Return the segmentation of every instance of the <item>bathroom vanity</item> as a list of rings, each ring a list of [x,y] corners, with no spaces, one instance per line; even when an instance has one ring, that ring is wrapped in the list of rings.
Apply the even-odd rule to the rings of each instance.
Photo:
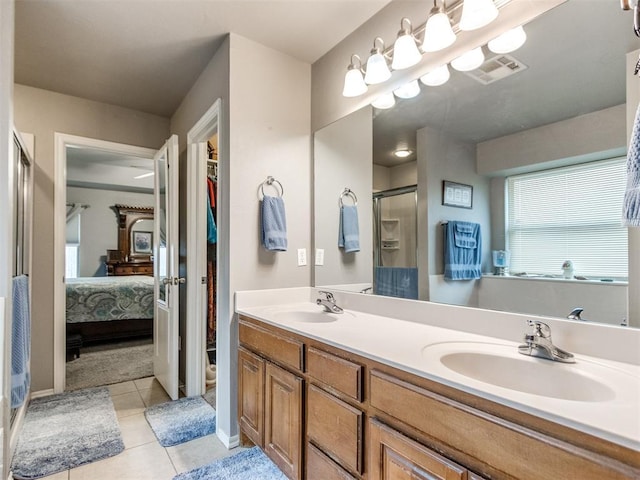
[[[638,416],[637,366],[616,362],[594,362],[578,354],[580,368],[611,368],[614,383],[627,381],[627,386],[581,383],[570,377],[555,377],[557,368],[571,368],[540,359],[510,357],[510,343],[489,337],[347,310],[341,315],[326,313],[311,303],[239,308],[239,420],[243,444],[258,444],[289,478],[314,480],[351,479],[570,479],[640,479],[640,451],[638,444]],[[486,379],[483,372],[503,368],[491,358],[503,358],[516,369],[527,368],[531,377],[520,383],[510,374]],[[565,383],[549,390],[536,390],[546,379],[533,377],[540,363],[550,383]],[[583,376],[597,379],[601,372],[588,372]],[[476,373],[463,370],[477,365]]]

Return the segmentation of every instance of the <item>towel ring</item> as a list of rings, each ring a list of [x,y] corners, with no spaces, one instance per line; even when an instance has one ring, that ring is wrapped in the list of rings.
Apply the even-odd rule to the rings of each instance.
[[[284,191],[282,184],[272,176],[268,176],[264,182],[260,185],[259,189],[259,198],[262,199],[265,195],[264,189],[265,185],[269,186],[273,186],[277,193],[279,197],[283,197]],[[260,197],[261,193],[262,197]]]
[[[356,194],[349,188],[345,187],[340,196],[339,202],[340,206],[340,207],[344,206],[344,197],[351,197],[353,201],[353,206],[357,206],[358,202]]]

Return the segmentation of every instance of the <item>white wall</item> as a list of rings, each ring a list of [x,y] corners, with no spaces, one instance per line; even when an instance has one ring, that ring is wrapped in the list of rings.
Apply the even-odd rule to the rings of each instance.
[[[80,213],[79,277],[106,276],[106,249],[118,249],[118,227],[116,213],[111,207],[118,204],[153,207],[154,203],[154,194],[149,194],[75,187],[67,187],[67,203],[77,203],[91,205]]]
[[[53,322],[54,244],[53,239],[54,223],[54,133],[57,132],[158,149],[169,135],[169,119],[141,112],[21,85],[15,85],[14,95],[15,123],[19,130],[33,133],[35,137],[34,235],[33,256],[33,296],[37,301],[33,302],[32,317],[33,331],[38,332],[32,339],[32,391],[53,389]]]
[[[314,224],[323,227],[314,229],[314,247],[324,249],[324,265],[315,267],[315,286],[329,286],[339,284],[372,284],[372,253],[373,248],[372,201],[371,191],[373,182],[372,173],[372,109],[368,106],[316,132],[314,138]],[[360,236],[360,252],[348,253],[338,248],[339,200],[341,193],[345,187],[352,189],[358,198],[358,213]],[[345,198],[345,205],[351,205],[351,199]]]

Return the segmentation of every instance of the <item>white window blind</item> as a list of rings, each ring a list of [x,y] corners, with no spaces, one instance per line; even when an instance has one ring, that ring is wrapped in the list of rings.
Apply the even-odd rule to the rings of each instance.
[[[628,274],[627,229],[621,225],[622,204],[626,182],[626,165],[624,157],[509,177],[507,181],[507,247],[511,254],[511,272],[521,272],[556,275],[561,275],[563,262],[568,259],[574,263],[575,275],[594,277],[627,278]]]

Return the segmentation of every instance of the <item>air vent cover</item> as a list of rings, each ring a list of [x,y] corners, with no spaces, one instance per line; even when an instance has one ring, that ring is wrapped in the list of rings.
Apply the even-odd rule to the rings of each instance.
[[[485,85],[489,84],[520,72],[528,68],[526,65],[509,55],[500,54],[487,59],[481,66],[474,70],[464,73],[481,83]]]

